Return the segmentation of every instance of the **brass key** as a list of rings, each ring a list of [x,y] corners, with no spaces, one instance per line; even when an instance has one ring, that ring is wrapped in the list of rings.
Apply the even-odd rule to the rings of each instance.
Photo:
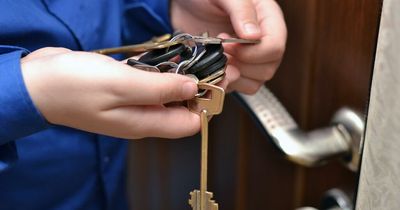
[[[208,121],[210,116],[216,115],[221,113],[223,106],[225,93],[223,88],[211,84],[205,83],[198,83],[199,89],[208,90],[210,98],[205,98],[197,97],[189,101],[188,102],[188,108],[192,111],[196,112],[200,114],[201,124],[201,159],[200,190],[195,190],[190,193],[190,198],[188,202],[191,206],[193,210],[218,210],[218,204],[212,199],[213,193],[207,191],[207,184],[208,152]]]

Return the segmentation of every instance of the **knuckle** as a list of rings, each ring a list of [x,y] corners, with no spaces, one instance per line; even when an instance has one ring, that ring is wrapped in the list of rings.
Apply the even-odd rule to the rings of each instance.
[[[47,52],[60,53],[64,53],[71,52],[71,50],[66,48],[58,47],[44,47],[46,48],[42,48],[37,51],[42,52]]]
[[[52,56],[53,57],[70,52],[71,50],[65,48],[49,47],[43,47],[45,48],[41,48],[37,50],[36,50],[28,55],[29,57],[34,58],[40,58]]]
[[[74,55],[77,55],[77,52],[73,51],[65,51],[65,53],[59,53],[55,54],[54,58],[61,60],[66,60],[64,61],[74,63],[77,56]]]
[[[174,139],[181,138],[194,135],[200,131],[200,117],[196,114],[192,113],[188,110],[184,108],[181,109],[185,109],[188,113],[184,115],[177,116],[177,120],[186,126],[178,128],[174,128],[168,129],[173,132],[167,132],[164,137]]]
[[[137,133],[138,132],[131,131],[127,131],[129,132],[124,133],[121,135],[120,136],[125,139],[141,139],[146,137],[142,135]]]
[[[282,47],[277,47],[277,49],[275,51],[276,55],[278,59],[276,60],[281,60],[284,55],[285,51],[285,47],[283,46],[284,47],[280,46]]]
[[[168,97],[167,95],[168,95],[165,91],[161,90],[159,91],[158,92],[157,97],[155,101],[156,104],[160,104],[160,105],[164,103]]]
[[[170,134],[166,136],[166,138],[173,139],[184,138],[182,137],[192,136],[199,132],[200,131],[200,127],[196,127],[198,126],[194,127],[188,128],[186,130],[179,132],[174,133],[170,133]]]
[[[176,93],[176,88],[172,87],[160,87],[155,102],[160,105],[170,102],[175,101],[173,100],[178,100],[179,98]]]
[[[63,53],[71,52],[72,50],[66,48],[60,47],[54,47],[53,50],[58,52]]]
[[[68,54],[61,53],[63,54],[58,54],[50,58],[48,58],[52,61],[58,64],[62,63],[69,64],[73,64],[74,61],[72,56],[68,53]]]
[[[147,137],[144,133],[140,132],[136,131],[138,130],[132,129],[131,128],[130,132],[125,135],[124,138],[129,139],[142,139]]]
[[[159,83],[158,87],[157,88],[158,96],[157,103],[162,104],[175,101],[179,101],[183,99],[182,93],[181,90],[182,81],[174,75],[168,75],[164,75],[167,77],[163,78],[163,82]]]
[[[148,128],[145,127],[142,123],[138,122],[135,120],[131,120],[130,123],[126,124],[129,125],[123,130],[126,132],[125,137],[129,139],[141,139],[149,136],[150,132]]]
[[[109,56],[107,56],[99,54],[93,53],[88,53],[91,55],[97,58],[98,59],[100,59],[105,62],[114,62],[116,61],[113,57]],[[86,53],[85,51],[84,53]]]
[[[245,90],[244,90],[246,94],[248,94],[252,95],[256,93],[262,85],[264,83],[259,82],[261,83],[258,83],[247,86]]]
[[[127,92],[125,87],[124,89],[124,85],[116,85],[113,83],[109,82],[105,82],[104,86],[106,90],[108,90],[110,95],[113,96],[113,101],[115,101],[117,103],[121,103],[127,96],[126,92]]]
[[[157,98],[155,100],[156,103],[161,105],[162,104],[170,102],[174,97],[175,93],[174,89],[176,88],[172,87],[169,87],[169,85],[165,84],[167,85],[160,85],[157,89]]]
[[[286,46],[285,47],[285,43],[282,43],[278,42],[273,46],[272,50],[272,54],[274,58],[274,60],[281,60],[284,55]]]
[[[262,78],[263,81],[266,81],[271,80],[275,73],[275,68],[271,68],[267,69],[264,73],[261,78]]]

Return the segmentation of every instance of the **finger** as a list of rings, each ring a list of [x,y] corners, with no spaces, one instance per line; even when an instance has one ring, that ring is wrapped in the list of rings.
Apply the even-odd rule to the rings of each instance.
[[[279,65],[279,62],[266,63],[262,64],[254,64],[246,63],[235,60],[234,60],[232,64],[233,65],[240,71],[240,75],[247,78],[262,81],[267,81],[271,79],[275,73]]]
[[[228,86],[228,91],[236,91],[241,92],[247,94],[255,94],[258,90],[263,84],[263,82],[251,79],[245,77],[241,77],[236,81]]]
[[[227,12],[230,17],[233,27],[237,35],[242,38],[253,39],[261,38],[261,31],[257,17],[257,12],[256,14],[255,6],[251,0],[236,0],[224,1],[222,0],[218,2],[222,8]]]
[[[227,67],[225,71],[225,76],[224,78],[218,85],[226,90],[228,89],[229,84],[235,81],[240,78],[240,72],[235,65],[232,65],[231,61],[235,60],[234,59],[231,55],[227,54],[225,54],[227,57],[228,58]]]
[[[274,61],[279,61],[282,57],[284,52],[286,41],[287,31],[284,19],[282,12],[280,8],[276,2],[271,0],[255,0],[256,4],[256,8],[259,22],[261,30],[261,43],[253,45],[235,44],[224,44],[225,51],[232,55],[236,58],[242,61],[250,62],[255,63],[262,63]]]
[[[222,87],[223,89],[227,90],[228,86],[232,83],[240,78],[240,73],[238,69],[234,66],[232,65],[228,65],[225,72],[225,76],[223,80],[219,83],[218,82],[218,86]]]
[[[108,111],[103,114],[103,121],[106,121],[110,128],[115,128],[113,129],[108,129],[104,126],[106,134],[130,139],[135,139],[147,137],[178,138],[193,135],[199,131],[200,127],[200,122],[199,115],[194,113],[183,107],[146,106],[129,106],[125,107],[122,107]],[[116,130],[115,125],[119,125]]]
[[[197,93],[197,85],[195,81],[188,77],[181,75],[169,73],[156,73],[139,70],[131,70],[135,68],[129,67],[130,69],[117,85],[114,91],[120,98],[125,105],[158,105],[176,101],[181,101],[193,98]]]

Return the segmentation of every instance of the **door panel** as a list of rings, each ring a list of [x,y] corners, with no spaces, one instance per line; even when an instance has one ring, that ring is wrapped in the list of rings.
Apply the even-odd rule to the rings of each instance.
[[[365,111],[368,98],[371,74],[373,66],[381,4],[380,0],[358,0],[350,1],[332,0],[330,1],[318,1],[315,34],[316,41],[314,59],[312,85],[310,96],[308,122],[305,126],[311,128],[327,125],[334,112],[343,106],[349,106],[363,112]],[[307,169],[304,181],[306,186],[304,191],[303,200],[303,204],[312,205],[316,205],[319,201],[321,195],[327,190],[333,187],[338,187],[355,190],[357,179],[356,174],[350,172],[337,163],[333,163],[324,167]]]
[[[276,75],[267,85],[281,101],[303,129],[311,129],[327,125],[334,112],[342,106],[348,106],[364,111],[367,99],[374,56],[381,0],[338,0],[322,1],[314,0],[288,1],[280,0],[279,2],[284,12],[289,32],[286,54]],[[285,159],[245,110],[232,96],[228,96],[223,113],[219,116],[214,117],[210,124],[209,161],[209,190],[213,192],[221,209],[251,210],[289,210],[302,206],[318,206],[323,193],[333,187],[355,190],[356,174],[349,171],[338,162],[332,162],[325,166],[310,169],[298,166]],[[132,209],[189,209],[187,202],[191,190],[199,187],[200,159],[200,144],[199,136],[177,140],[168,140],[150,139],[132,142],[130,147],[128,188]]]

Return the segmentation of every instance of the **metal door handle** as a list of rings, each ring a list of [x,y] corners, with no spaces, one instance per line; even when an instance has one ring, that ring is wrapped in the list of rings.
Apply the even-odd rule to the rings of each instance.
[[[286,155],[289,160],[305,166],[312,166],[319,165],[334,157],[341,156],[349,169],[354,171],[358,170],[360,145],[364,129],[364,121],[360,114],[348,108],[343,108],[336,112],[332,120],[332,124],[326,127],[306,132],[300,129],[297,124],[280,102],[266,87],[262,87],[257,93],[253,95],[237,94],[238,97],[252,113],[255,118],[279,149]]]
[[[322,199],[321,204],[319,209],[312,207],[305,207],[297,208],[294,210],[350,210],[354,209],[352,200],[349,195],[349,194],[342,190],[340,189],[334,188],[332,189],[331,189],[325,193]]]

